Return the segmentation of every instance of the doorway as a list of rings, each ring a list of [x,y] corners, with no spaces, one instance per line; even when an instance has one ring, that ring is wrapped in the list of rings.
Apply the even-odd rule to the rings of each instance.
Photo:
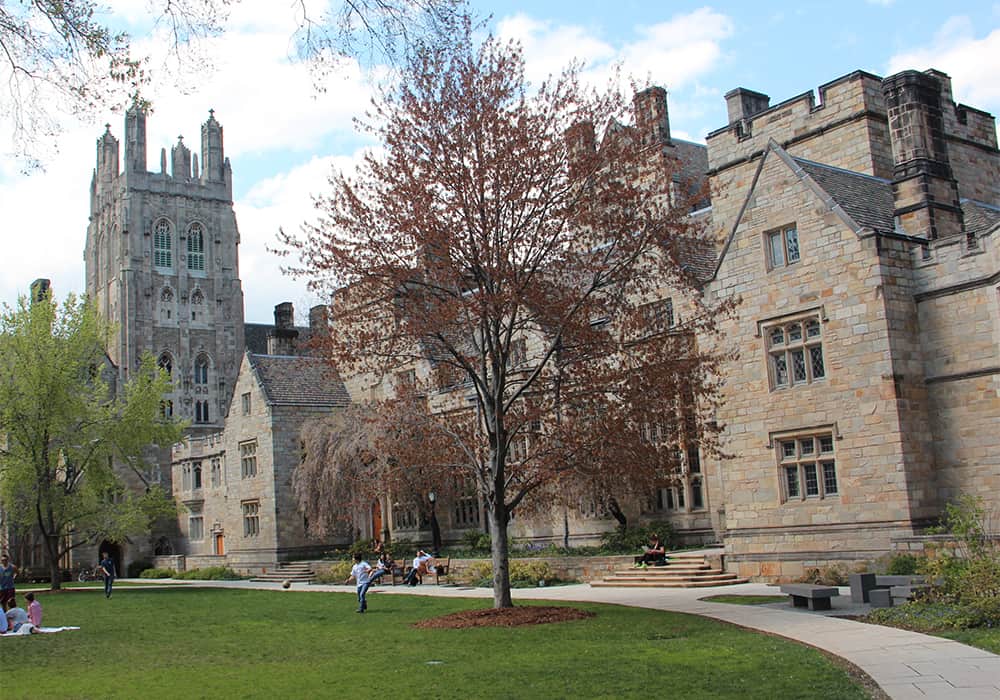
[[[372,505],[371,511],[372,523],[372,538],[382,539],[383,533],[383,522],[381,504],[379,500],[375,500]]]
[[[98,557],[102,552],[107,553],[114,564],[116,578],[126,576],[122,566],[122,553],[120,545],[105,540],[101,544],[98,550]]]
[[[224,534],[221,532],[216,532],[214,536],[214,551],[215,555],[219,556],[223,556],[225,554],[224,541]]]

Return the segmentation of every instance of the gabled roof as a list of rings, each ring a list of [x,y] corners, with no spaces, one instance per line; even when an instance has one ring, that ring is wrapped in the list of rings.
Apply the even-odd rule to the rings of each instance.
[[[995,206],[969,199],[962,199],[960,203],[963,213],[966,233],[979,236],[991,231],[1000,225],[1000,207]]]
[[[739,212],[731,227],[715,266],[713,277],[717,275],[749,204],[755,194],[759,179],[765,164],[770,157],[775,156],[788,167],[798,179],[853,231],[859,236],[868,233],[902,236],[912,240],[923,240],[917,237],[896,233],[894,225],[894,203],[891,182],[884,179],[799,158],[793,157],[775,141],[771,139],[760,160]]]
[[[894,203],[891,182],[888,180],[799,158],[793,156],[792,160],[796,163],[860,226],[883,233],[890,233],[894,231]]]
[[[350,397],[336,370],[323,358],[253,354],[248,352],[246,356],[270,405],[285,405],[342,408],[350,404]]]

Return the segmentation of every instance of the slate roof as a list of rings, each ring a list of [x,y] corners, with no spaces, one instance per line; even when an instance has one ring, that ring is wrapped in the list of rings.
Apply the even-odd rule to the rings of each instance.
[[[894,229],[894,204],[892,188],[889,180],[847,170],[799,158],[792,157],[794,161],[860,226],[884,233],[892,233]]]
[[[988,232],[1000,223],[1000,208],[970,199],[962,199],[961,204],[967,234],[981,235]]]
[[[299,356],[269,355],[247,353],[248,360],[258,379],[269,404],[340,408],[346,407],[350,402],[348,392],[334,368],[325,359]]]

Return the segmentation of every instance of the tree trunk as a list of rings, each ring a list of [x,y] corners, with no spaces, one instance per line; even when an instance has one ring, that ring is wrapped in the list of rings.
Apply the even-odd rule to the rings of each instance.
[[[564,549],[569,549],[569,535],[570,537],[569,526],[568,509],[564,505],[563,512],[563,541]]]
[[[611,514],[619,524],[621,531],[625,532],[627,528],[627,519],[615,498],[612,497],[608,499],[607,504],[608,509]]]
[[[492,557],[494,598],[493,607],[497,609],[513,607],[511,595],[509,569],[509,555],[507,537],[507,520],[506,505],[502,498],[498,497],[497,502],[493,509],[490,526]]]
[[[59,543],[57,537],[49,536],[45,536],[45,544],[46,556],[49,566],[50,578],[50,590],[61,590],[62,578],[62,573],[59,561]]]

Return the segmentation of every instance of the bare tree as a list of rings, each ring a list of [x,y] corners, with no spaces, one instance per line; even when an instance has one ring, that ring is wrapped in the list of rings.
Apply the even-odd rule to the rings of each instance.
[[[512,512],[550,507],[550,490],[614,484],[614,493],[639,492],[676,471],[687,449],[716,450],[717,427],[709,420],[718,397],[717,370],[723,355],[712,345],[718,316],[729,307],[707,305],[685,263],[706,245],[702,230],[689,216],[673,150],[652,131],[622,124],[628,103],[617,89],[591,90],[581,84],[576,66],[529,92],[520,47],[490,38],[477,43],[469,22],[461,40],[445,46],[420,44],[407,61],[400,84],[377,99],[369,127],[383,144],[384,155],[368,156],[356,176],[334,175],[331,194],[318,202],[323,217],[300,236],[281,234],[287,251],[301,260],[290,272],[307,276],[315,287],[334,294],[331,356],[343,374],[395,387],[374,412],[394,416],[379,432],[380,469],[387,477],[418,468],[433,483],[473,483],[486,505],[492,539],[495,607],[511,606],[506,529]],[[685,316],[671,324],[656,324],[647,305],[667,287],[685,299]],[[598,143],[593,124],[609,125]]]
[[[26,171],[39,167],[46,147],[61,127],[63,111],[77,117],[119,110],[133,102],[145,100],[142,90],[148,83],[147,59],[133,54],[129,35],[111,28],[111,19],[93,0],[0,0],[0,79],[6,88],[0,95],[0,117],[8,123],[16,156]],[[294,39],[298,57],[328,68],[332,58],[363,53],[370,59],[392,59],[409,39],[430,31],[446,35],[463,0],[346,0],[331,5],[327,13],[316,17],[307,12],[308,4],[302,0],[278,11],[294,12],[297,23]],[[231,7],[241,0],[147,0],[157,28],[164,28],[169,56],[181,57],[198,41],[224,32]]]

